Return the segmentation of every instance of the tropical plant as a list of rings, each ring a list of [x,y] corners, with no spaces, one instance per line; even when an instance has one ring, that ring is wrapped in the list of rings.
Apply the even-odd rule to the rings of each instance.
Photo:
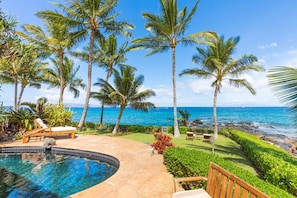
[[[27,56],[28,60],[24,66],[24,72],[22,72],[19,76],[19,81],[21,85],[21,89],[19,93],[18,99],[17,106],[20,107],[21,103],[22,96],[24,92],[26,87],[33,87],[38,89],[41,88],[41,84],[43,81],[42,74],[45,69],[47,64],[46,63],[42,63],[40,59],[36,58],[36,56],[34,55],[32,56]]]
[[[183,70],[179,76],[189,75],[193,75],[203,79],[211,79],[215,80],[210,85],[215,88],[214,94],[213,105],[214,134],[216,139],[218,135],[218,129],[216,113],[217,97],[221,90],[223,81],[228,80],[229,85],[236,87],[246,87],[253,95],[257,93],[256,92],[249,82],[244,78],[237,78],[249,71],[264,71],[263,67],[256,64],[258,58],[253,55],[244,55],[235,61],[232,57],[237,45],[240,41],[240,37],[232,37],[225,41],[223,35],[214,40],[213,43],[206,48],[201,48],[197,47],[198,54],[193,55],[193,62],[197,63],[199,68],[189,69]]]
[[[58,104],[49,104],[45,106],[44,111],[45,115],[45,119],[48,125],[53,126],[67,126],[67,125],[71,126],[72,124],[72,113],[74,113],[70,110],[72,109],[66,108],[66,106],[60,103]]]
[[[130,24],[126,22],[118,22],[114,19],[119,15],[114,13],[114,8],[117,4],[117,0],[74,0],[69,2],[69,7],[61,4],[53,3],[60,8],[65,12],[65,16],[59,13],[48,10],[43,11],[36,13],[40,16],[54,21],[61,22],[65,23],[69,27],[76,29],[81,33],[81,37],[82,41],[89,33],[89,43],[88,66],[88,81],[87,85],[86,96],[83,113],[78,125],[79,129],[81,129],[85,120],[88,109],[92,82],[92,74],[93,52],[95,38],[103,37],[103,33],[102,31],[110,33],[120,34],[130,36],[130,32],[126,30],[135,28]]]
[[[129,106],[134,109],[141,110],[147,112],[151,108],[156,107],[150,102],[145,102],[144,100],[150,97],[155,95],[155,92],[151,90],[147,90],[141,91],[139,90],[144,81],[144,75],[135,76],[136,69],[134,67],[126,65],[122,65],[120,68],[120,72],[116,70],[113,71],[114,77],[114,86],[102,79],[98,79],[97,83],[94,84],[101,87],[101,93],[104,95],[108,95],[112,104],[120,106],[120,109],[117,121],[112,133],[115,134],[117,133],[122,115],[123,112],[126,107]]]
[[[183,110],[179,109],[178,111],[182,117],[179,119],[181,123],[182,126],[187,126],[188,124],[189,119],[190,115],[190,114],[187,110]]]
[[[176,48],[178,44],[185,45],[185,46],[194,44],[195,43],[203,43],[205,40],[205,38],[211,38],[213,34],[210,32],[200,32],[184,36],[186,30],[197,8],[199,1],[197,1],[192,9],[189,13],[187,7],[185,7],[180,11],[178,11],[177,0],[160,0],[161,6],[161,14],[159,15],[154,14],[150,13],[144,13],[142,14],[146,21],[145,28],[150,32],[149,36],[137,39],[133,41],[135,49],[149,49],[151,52],[146,55],[148,56],[152,55],[156,53],[164,52],[171,48],[172,52],[172,72],[173,94],[173,101],[174,127],[174,136],[179,138],[180,134],[178,127],[177,114],[176,84],[176,64],[175,60],[176,52]]]
[[[59,87],[62,86],[62,90],[60,87],[62,97],[63,98],[65,88],[68,87],[69,91],[73,93],[74,94],[74,98],[76,98],[79,96],[80,92],[78,88],[80,88],[84,89],[86,85],[84,84],[82,79],[76,76],[78,72],[80,67],[79,66],[75,68],[72,66],[74,65],[73,61],[68,58],[69,57],[64,57],[63,68],[62,67],[63,75],[63,80],[61,84],[60,79],[60,73],[59,64],[56,59],[51,58],[51,62],[53,63],[54,67],[53,69],[49,68],[43,73],[43,77],[44,81],[50,85],[49,88]]]
[[[28,72],[27,67],[30,63],[30,56],[32,59],[32,56],[34,49],[32,46],[27,44],[21,43],[17,40],[13,43],[9,43],[11,44],[9,51],[5,52],[7,55],[6,57],[2,57],[0,64],[0,73],[1,83],[8,84],[13,84],[14,86],[14,110],[17,111],[19,107],[18,106],[17,98],[18,94],[18,84],[20,80],[20,75]]]
[[[174,145],[171,141],[172,139],[169,135],[162,133],[154,133],[154,136],[156,141],[151,144],[152,148],[158,152],[158,154],[161,154],[168,148],[174,147]]]
[[[42,97],[38,99],[36,105],[35,103],[27,102],[22,102],[21,104],[22,106],[26,106],[29,107],[30,111],[34,112],[38,118],[44,119],[45,117],[45,106],[49,105],[48,104],[48,99],[44,97]]]
[[[275,93],[283,104],[291,108],[292,112],[293,113],[295,118],[294,119],[295,125],[297,122],[297,99],[296,95],[297,87],[297,69],[293,67],[285,66],[279,66],[272,68],[268,71],[269,73],[268,77],[269,81],[269,83]]]
[[[47,57],[53,54],[57,56],[58,60],[60,79],[60,94],[59,103],[63,103],[63,86],[64,82],[63,69],[63,65],[64,57],[68,50],[69,50],[78,42],[81,32],[70,32],[68,27],[66,23],[62,23],[57,21],[53,21],[47,18],[43,20],[46,28],[46,32],[42,30],[41,26],[31,25],[27,24],[23,26],[24,32],[18,32],[18,36],[19,35],[34,45],[35,45],[36,49],[40,56]]]
[[[93,59],[94,63],[97,63],[98,65],[106,70],[106,76],[105,80],[108,82],[114,68],[116,66],[120,63],[122,63],[126,61],[126,57],[125,56],[126,54],[129,50],[128,46],[128,42],[123,43],[119,48],[116,36],[113,34],[106,39],[102,38],[99,38],[99,42],[95,42],[94,49],[94,55]],[[95,92],[91,92],[90,97],[101,101],[101,106],[100,125],[100,129],[101,131],[103,125],[104,109],[105,101],[104,103],[104,98],[98,97],[99,95]],[[72,54],[77,57],[78,57],[83,60],[88,60],[88,56],[87,52],[73,52]],[[89,51],[87,47],[84,51]]]

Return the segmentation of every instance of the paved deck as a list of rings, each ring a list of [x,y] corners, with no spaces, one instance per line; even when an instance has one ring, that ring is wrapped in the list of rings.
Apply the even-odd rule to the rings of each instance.
[[[163,156],[156,154],[152,155],[152,150],[151,146],[142,143],[115,137],[88,135],[76,135],[76,139],[64,138],[60,138],[55,142],[57,143],[56,147],[70,148],[75,149],[86,150],[108,154],[118,158],[120,162],[120,168],[114,175],[103,182],[90,188],[70,196],[72,198],[122,198],[168,198],[172,197],[174,185],[172,175],[168,173],[164,164],[163,163]],[[44,142],[37,138],[32,137],[29,143],[24,144],[20,141],[16,141],[9,143],[0,143],[0,146],[42,146]]]

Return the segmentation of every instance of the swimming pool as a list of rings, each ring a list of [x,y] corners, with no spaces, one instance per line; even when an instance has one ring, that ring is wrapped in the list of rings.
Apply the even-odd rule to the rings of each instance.
[[[105,180],[114,174],[118,169],[120,165],[119,161],[112,156],[100,153],[71,149],[67,149],[54,147],[50,152],[41,147],[4,147],[0,149],[0,197],[49,197],[65,197],[93,186]]]

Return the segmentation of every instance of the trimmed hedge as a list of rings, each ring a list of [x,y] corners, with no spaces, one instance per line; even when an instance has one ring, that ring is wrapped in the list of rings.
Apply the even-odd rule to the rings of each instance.
[[[164,158],[164,162],[167,167],[168,171],[172,173],[176,177],[206,176],[207,177],[209,166],[209,164],[211,161],[219,165],[235,175],[239,177],[250,184],[273,198],[293,198],[294,196],[283,190],[271,184],[264,181],[253,175],[249,172],[235,165],[234,163],[227,161],[220,157],[216,155],[205,153],[200,151],[182,148],[167,148],[163,153]],[[200,183],[196,183],[194,186],[190,186],[190,188],[199,188],[204,185]]]
[[[236,130],[229,130],[230,137],[241,145],[243,150],[245,151],[248,157],[249,157],[262,173],[265,180],[297,196],[297,158],[295,158],[290,155],[285,151],[251,134],[250,134]]]

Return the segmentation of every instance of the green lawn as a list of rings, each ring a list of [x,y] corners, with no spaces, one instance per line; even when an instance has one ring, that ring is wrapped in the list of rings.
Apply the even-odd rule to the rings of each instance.
[[[240,145],[235,142],[232,140],[224,136],[220,135],[217,139],[215,143],[215,154],[216,154],[225,159],[233,162],[237,165],[246,170],[247,170],[255,175],[257,175],[257,173],[251,161],[246,158],[246,157],[240,148]],[[180,138],[172,138],[172,141],[176,147],[180,147],[199,150],[205,152],[211,153],[212,148],[210,143],[206,142],[204,142],[200,139],[190,140],[186,140],[185,135],[184,133]],[[132,134],[121,136],[117,136],[117,137],[136,141],[146,143],[150,143],[154,142],[154,137],[152,134],[136,133],[130,133]]]

